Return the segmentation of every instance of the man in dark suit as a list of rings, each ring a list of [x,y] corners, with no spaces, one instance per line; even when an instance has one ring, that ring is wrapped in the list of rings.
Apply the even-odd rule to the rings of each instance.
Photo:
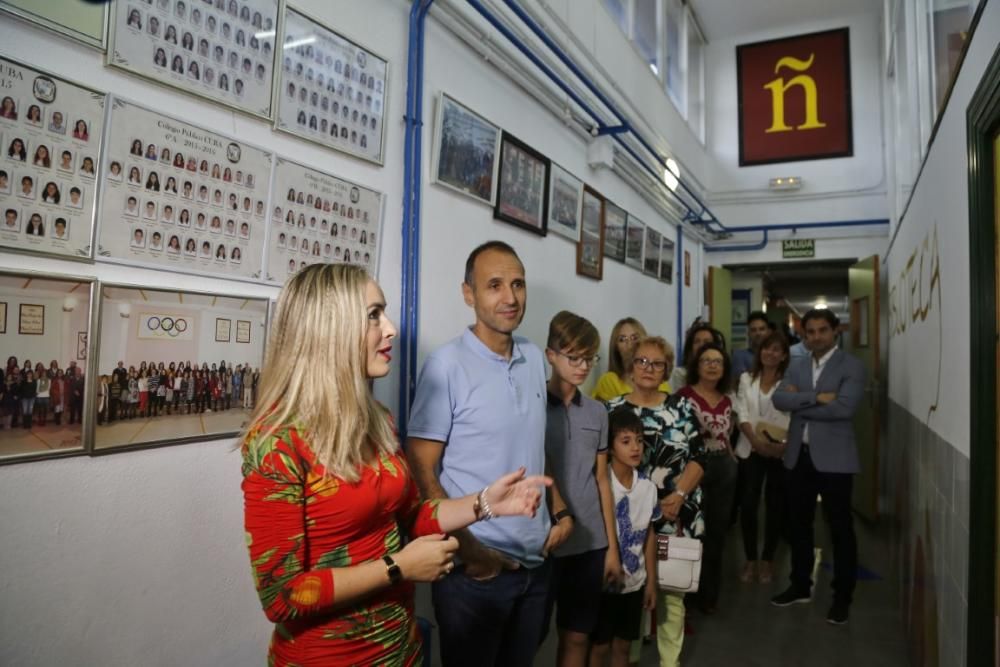
[[[789,529],[792,557],[791,585],[786,591],[772,598],[772,604],[780,607],[812,600],[813,532],[817,494],[822,497],[822,506],[831,530],[834,561],[834,600],[827,616],[828,623],[846,624],[856,580],[857,547],[851,510],[853,475],[860,471],[852,420],[864,393],[865,371],[862,361],[836,348],[837,318],[831,311],[812,309],[803,316],[802,322],[810,355],[794,359],[772,399],[777,409],[792,412],[783,464],[788,471]]]

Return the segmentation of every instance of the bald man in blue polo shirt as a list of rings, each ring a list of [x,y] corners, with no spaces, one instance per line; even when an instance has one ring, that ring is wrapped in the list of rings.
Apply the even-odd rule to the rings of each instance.
[[[477,493],[502,473],[524,466],[528,475],[545,473],[546,378],[542,351],[526,339],[512,335],[524,316],[526,301],[524,266],[511,246],[493,240],[476,248],[468,257],[462,290],[466,304],[475,310],[476,324],[428,356],[420,374],[408,429],[407,454],[416,479],[425,498],[457,497]],[[542,507],[533,518],[517,517],[477,523],[458,533],[460,566],[433,586],[432,594],[444,666],[530,665],[542,635],[550,568],[545,555],[567,539],[574,525],[557,490],[552,486],[550,508]],[[564,517],[553,526],[550,515]]]

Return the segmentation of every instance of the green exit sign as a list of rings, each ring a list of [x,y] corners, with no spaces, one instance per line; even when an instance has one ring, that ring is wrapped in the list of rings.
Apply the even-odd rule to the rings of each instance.
[[[815,257],[815,239],[806,240],[802,239],[788,239],[782,241],[782,250],[783,258],[811,258]]]

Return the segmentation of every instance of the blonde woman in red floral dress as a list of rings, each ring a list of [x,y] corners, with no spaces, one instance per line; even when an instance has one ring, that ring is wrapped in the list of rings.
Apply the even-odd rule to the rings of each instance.
[[[388,374],[395,328],[386,315],[384,293],[362,268],[347,265],[313,264],[295,274],[281,293],[258,391],[260,399],[242,444],[246,534],[255,582],[266,616],[276,624],[269,651],[268,665],[415,665],[422,653],[413,613],[414,582],[431,582],[451,572],[457,541],[445,534],[477,521],[516,515],[533,516],[549,478],[524,476],[524,469],[505,475],[475,495],[423,503],[398,446],[389,413],[372,396],[369,380]]]

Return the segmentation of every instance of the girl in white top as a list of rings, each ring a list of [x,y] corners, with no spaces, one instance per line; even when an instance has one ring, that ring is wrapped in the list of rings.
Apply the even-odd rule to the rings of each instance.
[[[756,578],[762,583],[769,583],[773,575],[772,563],[782,529],[783,515],[785,511],[782,457],[785,449],[784,440],[790,419],[789,415],[776,409],[771,399],[789,363],[789,345],[782,333],[774,332],[764,339],[755,353],[751,371],[741,374],[735,406],[739,419],[739,438],[735,449],[745,482],[740,510],[740,515],[746,563],[739,579],[746,583]],[[763,552],[758,551],[757,508],[766,482],[765,538]]]

